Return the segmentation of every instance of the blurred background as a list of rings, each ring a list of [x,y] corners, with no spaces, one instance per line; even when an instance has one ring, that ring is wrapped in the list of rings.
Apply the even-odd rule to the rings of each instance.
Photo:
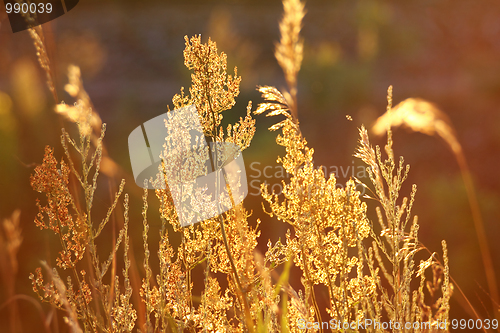
[[[361,124],[370,128],[376,119],[385,112],[387,87],[393,84],[395,104],[409,97],[420,97],[435,103],[451,120],[470,166],[489,240],[496,272],[500,277],[500,171],[500,2],[491,0],[419,0],[391,1],[386,0],[324,1],[309,0],[302,33],[305,42],[304,59],[299,78],[299,115],[302,132],[315,152],[315,162],[330,171],[343,170],[337,177],[338,183],[345,183],[362,164],[353,157]],[[132,182],[127,139],[131,131],[145,121],[166,111],[173,95],[190,84],[190,73],[183,64],[184,35],[201,34],[204,42],[211,37],[228,56],[229,70],[236,66],[242,78],[240,95],[234,108],[224,114],[224,123],[234,122],[244,115],[249,99],[256,105],[261,101],[256,85],[285,86],[284,76],[273,56],[274,44],[279,38],[278,23],[283,12],[280,1],[96,1],[86,0],[65,15],[43,26],[59,99],[69,104],[75,102],[64,90],[68,64],[81,66],[83,82],[96,110],[107,125],[105,143],[111,157],[120,168],[116,178],[128,178],[125,191],[131,194],[131,233],[137,271],[143,276],[141,190]],[[38,230],[33,222],[36,212],[36,198],[44,199],[30,187],[29,178],[37,163],[41,163],[46,145],[54,147],[57,160],[64,156],[60,142],[61,126],[73,132],[75,127],[54,113],[54,101],[45,83],[45,75],[38,65],[33,44],[26,31],[13,34],[2,7],[0,18],[0,219],[8,218],[19,208],[23,242],[17,255],[18,264],[14,293],[34,297],[28,276],[44,259],[54,264],[58,241],[51,232]],[[419,216],[421,241],[433,252],[441,253],[441,239],[448,241],[451,275],[484,319],[494,316],[464,184],[456,160],[444,141],[439,138],[397,129],[394,134],[395,153],[411,165],[411,172],[401,195],[408,196],[412,184],[419,186],[413,213]],[[275,144],[276,133],[267,130],[276,120],[257,115],[257,131],[252,144],[244,153],[250,192],[244,206],[252,211],[251,224],[262,218],[259,250],[265,251],[268,240],[283,239],[287,226],[263,213],[257,185],[266,181],[278,191],[281,175],[275,159],[285,151]],[[44,304],[41,309],[23,297],[5,304],[13,294],[3,280],[0,289],[0,325],[8,323],[10,304],[16,301],[23,319],[23,331],[41,331],[40,311],[51,312]],[[103,175],[96,199],[96,216],[101,219],[110,203],[110,186]],[[150,211],[152,259],[154,263],[160,222],[155,214],[156,198],[150,193]],[[451,319],[471,318],[470,310],[464,309],[457,290],[451,302]],[[375,202],[368,202],[370,217],[375,221]],[[372,136],[373,143],[384,145],[385,139]],[[111,228],[101,238],[112,237]]]

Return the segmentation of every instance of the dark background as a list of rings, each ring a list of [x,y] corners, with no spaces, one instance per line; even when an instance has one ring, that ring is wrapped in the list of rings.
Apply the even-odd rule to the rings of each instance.
[[[315,152],[315,164],[338,169],[362,165],[352,155],[357,144],[357,127],[364,123],[368,128],[385,111],[387,86],[393,84],[395,104],[409,97],[420,97],[436,103],[450,118],[470,166],[487,231],[497,275],[500,271],[499,215],[500,211],[500,178],[498,169],[500,152],[500,7],[499,1],[435,0],[384,1],[380,0],[312,1],[306,3],[307,13],[302,34],[305,40],[304,60],[299,77],[299,115],[302,132]],[[164,112],[181,86],[190,87],[190,74],[183,64],[184,35],[201,34],[204,42],[210,36],[228,56],[229,68],[238,66],[238,74],[242,76],[241,92],[234,109],[225,113],[224,122],[234,122],[244,115],[247,100],[254,100],[254,109],[261,100],[255,85],[286,86],[283,75],[273,56],[274,44],[279,38],[278,22],[282,14],[281,2],[251,1],[81,1],[71,12],[43,26],[60,99],[74,103],[64,90],[67,64],[74,63],[81,67],[84,84],[98,113],[107,126],[105,142],[111,156],[122,169],[120,177],[131,177],[127,140],[129,133],[141,123]],[[75,128],[53,113],[54,102],[45,84],[45,75],[39,68],[28,32],[12,33],[3,9],[0,9],[0,218],[6,218],[16,209],[20,209],[24,241],[18,256],[16,293],[34,296],[28,276],[45,259],[54,264],[58,246],[51,232],[38,230],[32,222],[36,213],[35,199],[40,196],[29,186],[29,176],[33,171],[33,163],[41,163],[45,145],[53,146],[58,160],[63,155],[59,137],[61,127]],[[413,213],[419,216],[421,241],[432,251],[441,252],[440,240],[448,241],[451,274],[479,313],[487,319],[493,316],[477,240],[460,171],[452,153],[442,139],[398,129],[394,133],[396,155],[403,155],[412,168],[402,195],[408,196],[412,183],[419,185]],[[259,171],[270,165],[275,172],[276,157],[285,153],[274,141],[276,133],[268,132],[266,128],[278,120],[257,116],[257,131],[251,147],[244,152],[248,180],[278,184],[278,179],[255,178],[256,172],[249,167],[252,162],[260,162]],[[260,249],[264,251],[268,239],[275,241],[285,233],[286,226],[262,213],[260,197],[248,195],[244,205],[252,211],[251,224],[261,217]],[[129,181],[125,189],[131,196],[132,240],[138,271],[142,276],[142,219],[140,212],[142,191]],[[20,300],[19,305],[25,319],[23,327],[26,332],[41,328],[34,305]],[[96,214],[100,219],[110,202],[108,184],[103,175],[96,200]],[[159,222],[154,212],[156,200],[151,192],[151,243],[154,263]],[[456,291],[451,303],[451,319],[470,318],[458,301]],[[0,323],[7,323],[7,309],[0,308]],[[375,222],[375,203],[369,202],[370,215]],[[6,301],[4,289],[0,287],[0,305]],[[373,142],[384,145],[385,139],[372,137]],[[337,182],[344,183],[349,179],[340,175]],[[112,237],[109,229],[102,237]],[[100,245],[106,250],[109,240]]]

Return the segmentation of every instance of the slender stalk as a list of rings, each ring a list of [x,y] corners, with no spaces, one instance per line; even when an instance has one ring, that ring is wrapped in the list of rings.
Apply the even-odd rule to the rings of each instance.
[[[310,277],[306,260],[305,259],[305,255],[303,249],[303,245],[301,249],[302,255],[302,259],[304,267],[304,273],[306,276],[307,281],[311,290],[311,296],[313,303],[314,309],[320,323],[322,322],[322,320],[319,308],[317,304],[316,298],[315,296],[314,285],[311,280]],[[323,332],[321,325],[320,326],[320,332]],[[338,314],[338,309],[337,312]]]
[[[486,277],[491,298],[494,306],[498,306],[499,302],[497,280],[489,246],[479,205],[474,188],[472,177],[464,154],[461,147],[459,146],[453,150],[461,171],[467,194],[475,228],[481,253],[483,264],[485,269]]]
[[[329,295],[334,305],[337,316],[340,320],[342,322],[343,322],[342,317],[338,308],[336,300],[334,299],[333,290],[333,283],[329,274],[327,274],[328,285]],[[323,240],[323,236],[319,229],[318,225],[315,220],[315,222],[316,232],[320,243],[320,247],[322,248],[324,247]],[[326,260],[323,254],[321,252],[320,257],[320,258],[324,267],[325,271],[328,272],[329,268],[326,262]],[[333,311],[331,304],[330,305],[330,309]]]
[[[254,332],[253,328],[253,324],[250,313],[248,301],[246,297],[245,292],[242,287],[233,258],[231,252],[227,239],[227,236],[220,208],[218,199],[219,195],[219,189],[218,187],[220,182],[219,179],[218,164],[217,147],[215,147],[214,152],[215,158],[212,157],[212,149],[209,145],[209,156],[213,171],[217,173],[216,178],[216,193],[215,200],[217,200],[217,204],[219,215],[219,222],[224,245],[226,250],[231,267],[237,287],[241,295],[243,303],[244,310],[248,328],[250,332]],[[217,142],[215,139],[217,134],[213,134],[215,135],[211,138],[212,142],[211,143],[215,146]],[[233,203],[233,210],[234,208],[234,200]],[[215,125],[215,119],[213,120]]]
[[[212,118],[212,125],[211,142],[214,147],[214,158],[212,155],[212,149],[209,144],[209,156],[213,172],[217,172],[216,177],[216,195],[215,200],[217,200],[217,204],[219,215],[219,221],[224,244],[228,257],[237,287],[242,296],[244,310],[249,332],[254,332],[254,329],[248,302],[239,277],[228,243],[223,220],[221,213],[220,204],[218,200],[219,194],[219,174],[218,169],[217,140],[217,132],[218,130],[216,122],[216,112],[213,107],[210,97],[210,89],[206,83],[204,86],[204,94],[210,109],[210,111]],[[209,73],[209,63],[206,63],[204,72]],[[207,54],[207,58],[209,58],[209,54]]]
[[[472,315],[477,319],[483,321],[483,318],[478,314],[473,306],[465,294],[460,287],[460,286],[455,280],[451,274],[449,276],[453,284],[453,287],[457,289],[462,297],[464,298],[461,301],[459,297],[457,300],[461,305],[464,310],[471,315]],[[426,247],[421,244],[422,248],[430,254],[428,255],[432,255],[432,252]],[[467,308],[463,305],[463,301],[466,303],[470,309],[472,313],[472,314],[469,312]],[[437,258],[435,258],[439,265],[443,265],[441,261]],[[486,329],[483,325],[482,330],[486,333],[487,333]]]

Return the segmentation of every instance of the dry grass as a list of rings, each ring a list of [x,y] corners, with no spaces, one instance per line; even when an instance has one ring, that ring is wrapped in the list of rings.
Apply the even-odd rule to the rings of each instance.
[[[416,132],[420,132],[429,135],[438,135],[446,142],[454,154],[461,170],[467,193],[480,249],[490,294],[493,304],[499,304],[498,297],[498,289],[495,271],[481,213],[475,191],[471,174],[462,147],[457,138],[454,130],[447,116],[434,105],[424,100],[409,98],[388,111],[377,120],[373,128],[375,134],[379,135],[383,134],[392,127],[405,126]]]
[[[15,296],[15,287],[19,264],[17,258],[17,254],[21,245],[23,240],[22,231],[20,228],[20,210],[15,210],[10,218],[4,219],[2,223],[2,228],[0,232],[0,271],[7,300],[12,303],[9,307],[9,318],[11,330],[15,331],[19,330],[21,326],[20,319],[20,315],[17,303],[12,302]]]
[[[281,40],[277,45],[275,55],[285,74],[288,92],[267,86],[258,88],[265,100],[253,113],[285,117],[269,129],[280,131],[276,142],[285,148],[285,155],[277,160],[291,176],[283,184],[283,194],[269,193],[267,186],[262,186],[264,210],[289,226],[285,242],[269,243],[267,253],[261,254],[256,249],[260,232],[243,204],[233,205],[227,212],[193,225],[181,226],[170,192],[165,189],[154,190],[160,205],[157,217],[161,222],[158,254],[150,253],[149,193],[144,189],[142,214],[144,257],[144,274],[140,288],[133,287],[129,231],[129,197],[124,193],[124,180],[110,201],[107,214],[99,219],[92,210],[103,158],[113,163],[106,155],[103,142],[106,127],[95,112],[81,81],[78,67],[69,67],[69,83],[64,89],[77,100],[73,107],[58,103],[56,110],[78,126],[79,136],[73,139],[65,130],[60,138],[66,156],[58,162],[51,147],[46,148],[44,160],[31,177],[31,187],[45,196],[44,203],[38,202],[39,211],[35,224],[58,235],[61,247],[55,263],[44,263],[30,278],[41,301],[47,302],[63,312],[70,330],[76,332],[203,332],[302,332],[301,323],[319,323],[307,326],[309,332],[336,330],[320,323],[384,322],[403,323],[428,322],[428,328],[384,329],[374,325],[352,330],[373,332],[388,331],[426,332],[439,331],[438,324],[449,320],[449,302],[453,288],[450,279],[446,244],[443,240],[441,260],[435,252],[421,260],[420,251],[425,249],[418,237],[419,223],[411,211],[417,193],[415,184],[407,197],[400,198],[400,191],[409,171],[402,158],[395,158],[389,129],[384,158],[380,147],[372,148],[366,128],[361,127],[357,157],[366,163],[371,184],[363,184],[377,203],[378,225],[367,217],[368,206],[356,189],[356,178],[339,189],[334,175],[325,175],[322,168],[313,164],[314,152],[301,133],[298,118],[297,77],[302,61],[301,23],[305,13],[304,4],[298,0],[284,0],[284,16],[280,24]],[[184,63],[191,72],[192,85],[186,95],[183,90],[172,98],[174,109],[194,104],[199,112],[204,135],[208,141],[235,143],[242,151],[250,146],[255,130],[255,121],[252,117],[252,103],[248,104],[246,117],[224,129],[221,125],[224,113],[232,109],[239,92],[240,79],[235,68],[234,75],[228,75],[226,55],[219,52],[213,40],[203,43],[200,36],[185,39]],[[113,243],[112,251],[100,259],[96,241],[122,203],[124,208],[123,225]],[[187,165],[161,164],[159,173],[167,173],[175,167],[188,174],[199,171],[206,160],[194,160]],[[41,64],[46,71],[51,88],[50,69],[40,32],[31,31]],[[302,286],[292,285],[288,280],[293,265],[301,272]],[[327,291],[328,305],[318,302],[317,293]],[[221,161],[216,150],[211,167],[219,169]],[[8,247],[9,259],[10,264],[15,263],[15,251]],[[388,110],[392,110],[392,89],[388,90]],[[171,246],[172,237],[181,238],[180,247]],[[143,304],[134,304],[131,296],[138,293]],[[159,268],[156,272],[150,263],[157,259]],[[117,271],[117,261],[121,261],[122,271]]]

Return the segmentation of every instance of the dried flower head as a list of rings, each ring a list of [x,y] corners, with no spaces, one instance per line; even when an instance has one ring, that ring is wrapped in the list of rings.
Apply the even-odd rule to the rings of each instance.
[[[300,69],[303,58],[303,41],[300,36],[300,32],[302,27],[302,20],[305,15],[304,3],[299,0],[283,0],[284,14],[279,26],[281,38],[279,43],[276,45],[275,56],[279,64],[284,72],[288,87],[289,93],[285,91],[284,94],[285,96],[289,95],[288,101],[293,117],[298,119],[297,105],[296,101],[297,89],[297,76]]]
[[[101,126],[102,123],[100,118],[96,113],[92,111],[92,105],[89,97],[83,86],[80,68],[74,65],[70,65],[68,68],[68,75],[69,83],[65,85],[66,92],[71,96],[76,99],[74,106],[66,105],[64,102],[56,105],[55,111],[63,116],[72,122],[77,123],[81,136],[91,135],[93,127],[98,130]]]
[[[205,135],[209,137],[216,137],[222,118],[221,112],[230,109],[236,104],[235,99],[239,94],[239,86],[241,79],[237,74],[237,67],[234,68],[234,75],[227,75],[227,57],[225,53],[218,54],[216,43],[209,39],[206,44],[201,44],[201,35],[190,37],[185,37],[184,63],[189,70],[194,70],[191,75],[192,85],[190,89],[191,101],[195,104],[200,116]]]
[[[416,132],[420,132],[428,135],[432,135],[436,134],[443,138],[454,152],[461,151],[461,147],[456,138],[456,134],[451,125],[449,118],[433,104],[422,99],[416,98],[408,98],[389,110],[383,115],[379,117],[373,126],[373,130],[376,135],[383,135],[389,128],[403,125]]]
[[[68,187],[69,181],[70,169],[62,159],[59,169],[56,160],[53,155],[53,151],[50,147],[46,147],[45,154],[42,164],[36,167],[34,173],[31,177],[31,185],[36,192],[45,193],[47,200],[47,204],[43,207],[37,199],[37,204],[39,211],[35,220],[35,224],[42,229],[50,229],[59,235],[65,246],[59,254],[57,260],[58,266],[64,269],[74,267],[77,262],[82,259],[85,252],[87,240],[87,231],[86,226],[76,208],[76,206]],[[69,212],[73,209],[73,214]],[[46,223],[45,216],[48,220]]]

